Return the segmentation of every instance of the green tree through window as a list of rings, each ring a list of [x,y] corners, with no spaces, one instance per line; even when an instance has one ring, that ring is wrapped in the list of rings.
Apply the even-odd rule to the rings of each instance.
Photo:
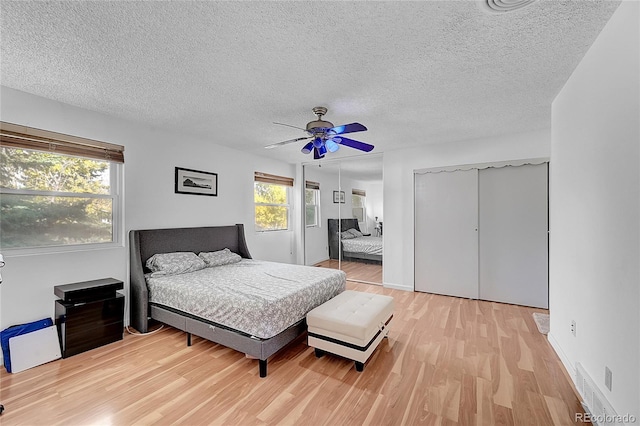
[[[110,180],[111,162],[37,151],[2,147],[0,151],[0,246],[4,248],[21,248],[109,242],[113,241],[113,222],[114,198]]]
[[[319,189],[310,189],[306,188],[305,191],[305,223],[307,227],[319,226]]]
[[[256,230],[263,231],[284,230],[288,229],[289,213],[289,192],[287,186],[256,181],[254,184],[255,216]]]

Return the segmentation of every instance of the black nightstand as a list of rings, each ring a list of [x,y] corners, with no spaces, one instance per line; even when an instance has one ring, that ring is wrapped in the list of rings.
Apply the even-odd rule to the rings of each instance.
[[[62,299],[56,300],[55,305],[56,324],[58,328],[63,358],[67,357],[123,339],[123,332],[124,296],[116,291],[123,289],[123,282],[112,278],[104,279],[57,286],[54,287],[54,294]]]

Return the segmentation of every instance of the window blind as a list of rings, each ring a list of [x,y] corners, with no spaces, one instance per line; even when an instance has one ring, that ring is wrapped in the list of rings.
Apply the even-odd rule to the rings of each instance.
[[[352,189],[352,195],[366,196],[366,191],[357,189]]]
[[[257,182],[276,184],[287,186],[291,186],[292,187],[294,183],[294,179],[292,178],[274,175],[269,174],[260,172],[254,172],[254,180]]]
[[[309,181],[305,181],[305,187],[306,189],[310,189],[319,190],[320,188],[320,184],[317,182]]]
[[[5,122],[0,122],[0,146],[15,148],[35,150],[77,156],[97,159],[120,163],[124,163],[124,147],[122,146],[74,136],[38,129],[28,127]]]

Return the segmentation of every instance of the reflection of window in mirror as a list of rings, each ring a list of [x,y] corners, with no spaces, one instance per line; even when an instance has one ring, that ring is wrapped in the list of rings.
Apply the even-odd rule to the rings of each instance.
[[[305,184],[305,223],[307,227],[319,227],[321,222],[320,219],[320,185],[318,182],[306,181]]]
[[[357,222],[364,222],[366,217],[366,191],[357,189],[352,189],[352,211],[353,217],[359,221]]]

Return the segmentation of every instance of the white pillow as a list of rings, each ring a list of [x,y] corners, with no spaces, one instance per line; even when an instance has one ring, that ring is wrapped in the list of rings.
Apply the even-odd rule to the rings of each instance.
[[[201,252],[198,256],[205,262],[207,267],[212,267],[226,265],[236,263],[241,261],[242,257],[236,253],[232,252],[227,248],[219,251],[211,252]]]
[[[175,252],[170,253],[156,254],[147,260],[146,265],[152,272],[150,276],[166,276],[192,272],[206,268],[206,263],[193,252]]]

